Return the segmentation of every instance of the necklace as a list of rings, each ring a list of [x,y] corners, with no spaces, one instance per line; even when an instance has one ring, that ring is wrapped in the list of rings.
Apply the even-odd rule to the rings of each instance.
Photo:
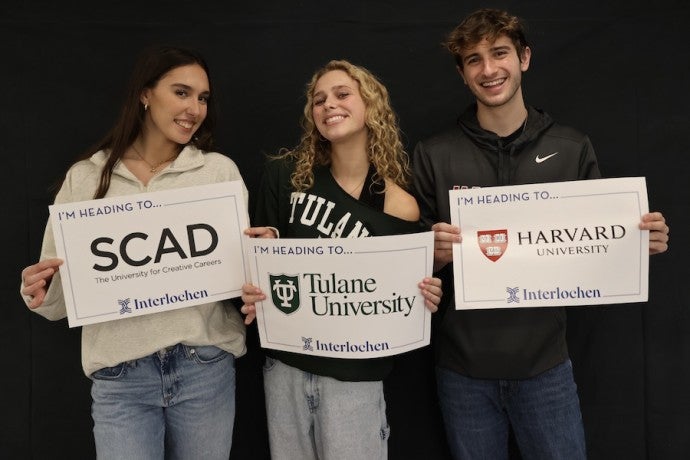
[[[140,153],[133,143],[131,147],[140,158],[143,161],[150,167],[150,172],[153,173],[157,172],[158,168],[164,164],[173,160],[180,154],[177,153],[166,159],[154,165],[147,161],[141,153]]]
[[[365,175],[363,179],[349,191],[344,187],[342,185],[338,179],[333,175],[334,178],[340,187],[350,195],[354,197],[354,193],[360,188],[364,185],[367,176]]]

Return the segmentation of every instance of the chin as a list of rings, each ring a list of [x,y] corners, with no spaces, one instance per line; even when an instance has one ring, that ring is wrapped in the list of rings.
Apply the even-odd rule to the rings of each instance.
[[[193,134],[188,136],[175,136],[171,137],[171,140],[180,145],[185,145],[189,143],[190,143],[193,138]]]

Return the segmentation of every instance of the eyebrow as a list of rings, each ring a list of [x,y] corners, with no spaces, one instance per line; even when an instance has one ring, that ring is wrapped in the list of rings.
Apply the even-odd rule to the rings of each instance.
[[[489,48],[488,51],[491,52],[495,52],[501,50],[508,50],[512,49],[510,45],[500,45],[498,46],[494,46]],[[479,56],[481,54],[477,52],[475,52],[463,57],[463,62],[475,56]]]

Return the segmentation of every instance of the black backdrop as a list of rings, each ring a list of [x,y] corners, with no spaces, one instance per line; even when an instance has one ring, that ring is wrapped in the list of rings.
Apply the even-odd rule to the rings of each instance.
[[[257,188],[263,155],[297,143],[304,84],[318,66],[333,58],[346,58],[373,70],[389,88],[410,151],[416,141],[450,125],[470,98],[439,42],[462,16],[481,6],[504,7],[526,19],[533,50],[532,65],[522,81],[527,102],[545,108],[557,120],[589,133],[606,176],[646,176],[651,209],[663,210],[672,227],[670,252],[652,258],[650,269],[650,299],[648,303],[572,309],[569,313],[569,341],[582,403],[590,459],[673,459],[690,457],[690,368],[690,313],[683,294],[687,276],[689,213],[690,48],[687,43],[690,12],[684,1],[556,2],[399,1],[181,2],[171,0],[159,2],[86,2],[82,5],[47,1],[13,2],[0,7],[1,96],[0,147],[7,175],[2,187],[6,260],[0,286],[7,302],[0,326],[2,350],[0,458],[93,458],[88,379],[81,373],[79,328],[69,329],[65,321],[52,323],[26,310],[18,294],[19,271],[37,258],[54,184],[78,154],[100,137],[113,121],[135,54],[147,43],[161,42],[193,46],[203,51],[210,64],[221,109],[217,148],[237,161],[251,194]],[[448,459],[435,397],[429,349],[404,355],[387,383],[391,459]],[[237,416],[232,459],[268,459],[261,377],[261,357],[254,328],[249,330],[249,353],[238,361]]]

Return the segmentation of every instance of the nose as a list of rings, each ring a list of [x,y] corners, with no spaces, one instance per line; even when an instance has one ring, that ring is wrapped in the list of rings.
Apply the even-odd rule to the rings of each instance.
[[[495,72],[497,68],[493,59],[485,59],[483,62],[483,73],[486,75],[491,75]]]
[[[328,109],[332,109],[335,108],[336,104],[336,101],[334,97],[330,96],[328,96],[324,102],[324,107]]]
[[[191,115],[196,117],[197,116],[201,113],[202,108],[202,104],[201,103],[198,99],[194,98],[190,98],[190,102],[187,106],[186,112]]]

